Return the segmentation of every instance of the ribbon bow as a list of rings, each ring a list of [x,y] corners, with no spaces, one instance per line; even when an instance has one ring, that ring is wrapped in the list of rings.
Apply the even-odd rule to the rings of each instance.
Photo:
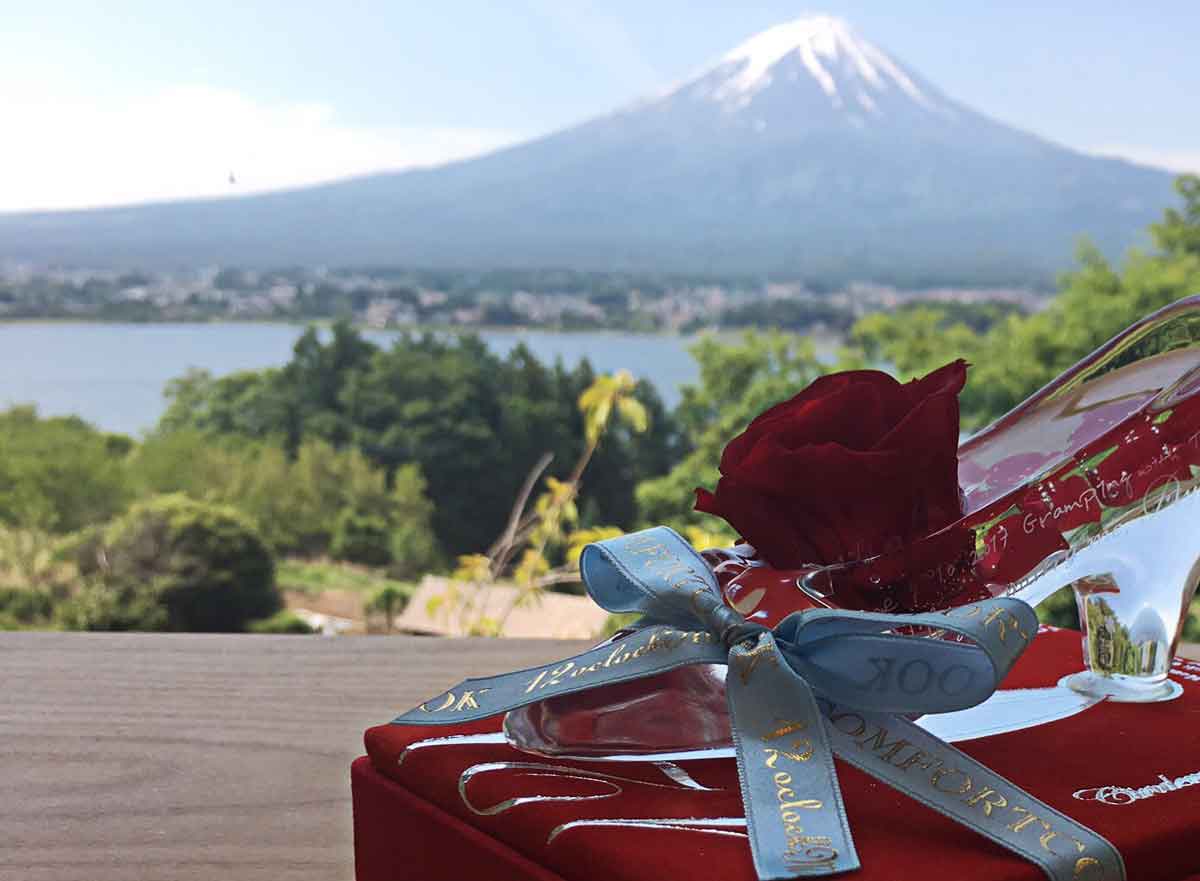
[[[689,663],[729,664],[726,686],[739,776],[754,864],[760,881],[841,873],[860,867],[835,774],[834,755],[1038,864],[1052,881],[1125,881],[1125,868],[1118,851],[1107,841],[909,721],[904,715],[946,712],[974,706],[991,695],[1037,631],[1037,618],[1030,605],[1012,598],[996,598],[937,613],[902,615],[823,609],[792,613],[772,630],[750,622],[723,602],[719,586],[705,561],[673,529],[659,527],[587,546],[580,559],[581,574],[591,597],[607,611],[642,613],[636,633],[553,665],[469,681],[393,720],[395,724],[448,724],[476,720],[548,698],[657,674]]]

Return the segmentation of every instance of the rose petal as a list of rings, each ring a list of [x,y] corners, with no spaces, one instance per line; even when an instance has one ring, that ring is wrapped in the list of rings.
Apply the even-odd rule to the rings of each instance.
[[[903,409],[907,400],[900,384],[892,377],[879,371],[861,370],[830,374],[819,378],[797,395],[772,407],[754,419],[744,431],[727,445],[722,456],[722,469],[735,468],[760,438],[799,425],[809,425],[815,418],[817,425],[825,425],[827,417],[812,412],[812,406],[830,398],[836,398],[848,392],[853,395],[861,395],[870,389],[885,405],[884,413],[893,413],[897,407]],[[811,436],[814,441],[844,440],[844,438],[814,429]],[[837,414],[839,425],[854,417],[854,411]],[[896,416],[888,424],[894,424]]]
[[[878,440],[872,448],[876,450],[903,450],[915,455],[925,455],[930,453],[957,454],[960,415],[957,395],[952,393],[938,393],[915,403],[910,411],[886,434]],[[954,476],[957,481],[957,465]]]
[[[833,442],[852,450],[869,450],[890,430],[895,422],[889,421],[887,396],[873,385],[859,384],[847,387],[823,399],[809,402],[796,418],[780,418],[771,423],[772,430],[769,435],[784,447],[797,448],[810,444]]]
[[[963,499],[958,483],[959,392],[965,381],[967,364],[961,359],[904,386],[880,371],[851,371],[820,378],[799,394],[760,415],[724,449],[716,491],[697,490],[696,509],[725,518],[772,566],[790,568],[886,555],[892,567],[901,566],[915,581],[894,578],[890,592],[922,603],[947,593],[925,576],[942,561],[929,559],[942,549],[954,550],[956,579],[963,570],[962,559],[974,550],[968,529],[913,551],[913,544],[961,519]]]
[[[777,568],[794,568],[814,559],[818,553],[802,532],[798,531],[794,516],[787,509],[770,498],[748,489],[727,477],[718,481],[716,494],[701,489],[697,491],[697,510],[721,516],[742,535],[752,542],[759,554]]]
[[[902,387],[908,399],[914,406],[921,401],[936,394],[948,393],[957,397],[965,385],[969,363],[962,359],[958,359],[918,379],[913,379]]]
[[[755,446],[748,457],[726,475],[765,493],[804,500],[816,496],[837,498],[846,494],[881,489],[880,480],[889,480],[909,465],[905,452],[896,450],[854,451],[836,443],[818,443],[795,449],[788,449],[772,436],[766,436]]]

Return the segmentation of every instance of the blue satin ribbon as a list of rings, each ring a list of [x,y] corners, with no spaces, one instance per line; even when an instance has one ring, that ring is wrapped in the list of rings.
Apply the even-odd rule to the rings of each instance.
[[[609,611],[642,613],[637,631],[624,639],[551,665],[486,678],[470,679],[395,719],[394,724],[453,724],[479,719],[552,697],[653,675],[691,663],[729,664],[726,686],[740,783],[755,869],[761,881],[835,874],[860,867],[836,778],[834,755],[1036,863],[1052,881],[1126,881],[1123,859],[1109,842],[910,722],[904,715],[948,712],[976,705],[990,696],[1037,632],[1033,608],[1014,598],[995,598],[938,613],[902,615],[822,609],[792,613],[773,629],[751,623],[723,602],[718,583],[704,560],[673,529],[659,527],[587,546],[581,557],[581,575],[593,600]],[[930,629],[959,639],[929,638]]]

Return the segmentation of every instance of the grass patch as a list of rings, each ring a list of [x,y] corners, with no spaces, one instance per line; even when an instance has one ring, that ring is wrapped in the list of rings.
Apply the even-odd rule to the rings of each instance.
[[[372,594],[385,587],[391,586],[400,591],[407,600],[417,588],[414,584],[389,578],[384,570],[327,560],[308,560],[291,558],[278,561],[276,578],[279,589],[300,592],[314,596],[332,590],[344,590]]]

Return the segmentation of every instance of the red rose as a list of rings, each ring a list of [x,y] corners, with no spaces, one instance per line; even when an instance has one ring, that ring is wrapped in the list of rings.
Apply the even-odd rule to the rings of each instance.
[[[715,493],[698,488],[696,509],[723,517],[776,569],[862,559],[903,549],[963,517],[957,472],[959,425],[958,395],[965,382],[967,362],[958,360],[906,385],[879,371],[851,371],[823,376],[793,398],[766,411],[724,449]]]

